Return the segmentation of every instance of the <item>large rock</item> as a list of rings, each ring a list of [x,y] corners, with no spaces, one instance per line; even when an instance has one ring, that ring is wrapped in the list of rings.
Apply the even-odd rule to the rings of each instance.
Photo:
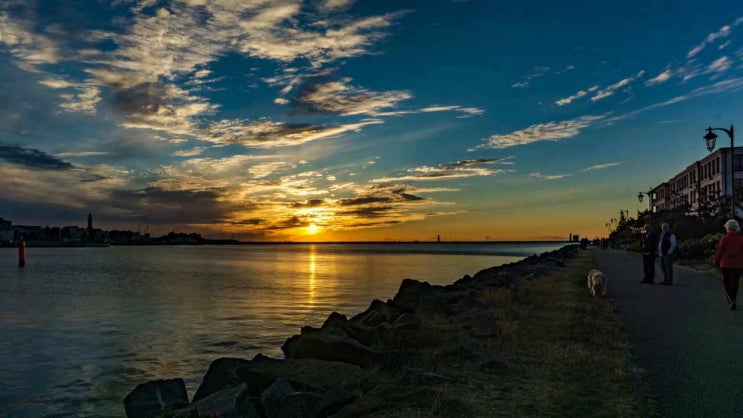
[[[247,359],[229,358],[224,357],[213,361],[210,366],[201,384],[197,390],[193,398],[194,402],[199,400],[211,394],[235,385],[241,382],[240,378],[236,374],[237,369],[250,363]]]
[[[357,398],[352,392],[348,391],[341,387],[333,387],[324,392],[320,400],[315,405],[311,412],[310,416],[318,418],[323,418],[332,415],[345,406],[354,402]]]
[[[420,297],[432,291],[435,288],[427,282],[422,282],[411,279],[404,279],[401,284],[400,288],[390,304],[395,307],[408,312],[413,311]]]
[[[237,374],[242,381],[249,383],[250,389],[259,388],[259,395],[278,377],[285,377],[295,389],[318,391],[322,391],[338,386],[349,388],[354,388],[364,384],[369,375],[367,371],[355,365],[334,361],[329,361],[310,358],[303,358],[297,359],[289,358],[281,360],[265,358],[261,361],[253,362],[237,370]]]
[[[311,412],[321,399],[321,395],[311,392],[296,392],[291,394],[284,399],[274,415],[271,415],[272,418],[312,418]]]
[[[400,309],[388,303],[383,302],[380,300],[374,299],[367,310],[351,318],[350,322],[355,325],[370,326],[376,326],[385,322],[392,322],[403,313]]]
[[[274,417],[281,407],[285,399],[295,392],[294,388],[291,386],[286,378],[279,377],[261,394],[260,399],[261,406],[268,417]]]
[[[174,412],[168,416],[175,418],[191,418],[195,416],[203,416],[225,418],[261,418],[260,414],[251,400],[247,385],[243,383],[211,394],[193,403],[188,407]]]
[[[287,358],[311,358],[348,363],[364,367],[371,366],[377,357],[378,353],[366,346],[350,338],[328,334],[320,332],[316,332],[300,335],[296,335],[288,339],[282,346],[282,350]]]
[[[440,321],[445,319],[452,315],[452,310],[445,295],[435,294],[428,294],[420,297],[417,302],[414,310],[414,314],[417,319],[423,323]]]
[[[124,400],[125,411],[128,418],[148,418],[157,416],[165,412],[176,410],[188,405],[188,398],[184,380],[178,377],[177,379],[157,380],[138,385],[133,391],[128,394]]]
[[[364,416],[369,416],[380,415],[385,412],[394,410],[398,410],[404,407],[416,407],[429,410],[433,408],[435,402],[439,401],[441,392],[430,387],[426,386],[421,387],[416,385],[396,384],[392,384],[378,387],[368,393],[363,397],[357,401],[344,407],[332,416],[334,418],[354,418]],[[464,416],[472,416],[468,414]]]

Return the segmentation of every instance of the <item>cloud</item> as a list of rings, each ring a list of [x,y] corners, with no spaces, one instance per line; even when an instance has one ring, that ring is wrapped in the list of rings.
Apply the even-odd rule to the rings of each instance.
[[[118,211],[121,216],[127,216],[147,223],[172,225],[173,224],[194,224],[217,223],[230,219],[232,213],[240,211],[246,212],[253,208],[252,203],[244,203],[237,205],[223,200],[222,192],[218,190],[166,190],[156,187],[148,187],[143,189],[125,190],[116,190],[111,192],[109,206]]]
[[[548,73],[551,68],[543,66],[538,66],[533,68],[533,72],[524,76],[522,80],[511,85],[511,87],[516,88],[526,88],[530,86],[531,80],[541,77]]]
[[[723,72],[728,70],[732,66],[732,62],[727,56],[723,56],[710,63],[707,68],[706,73],[719,72]]]
[[[482,109],[471,107],[465,107],[457,105],[449,105],[447,106],[436,105],[418,109],[393,111],[377,112],[373,113],[374,117],[396,116],[408,115],[425,113],[444,112],[454,112],[463,113],[456,118],[466,118],[476,116],[480,116],[486,112]]]
[[[674,73],[671,69],[667,69],[656,76],[648,80],[644,83],[646,86],[650,86],[663,83],[667,81],[672,77]]]
[[[642,70],[633,76],[623,79],[616,83],[609,86],[604,89],[599,89],[596,93],[590,100],[594,102],[609,97],[613,95],[615,91],[629,84],[644,75],[644,70]]]
[[[205,151],[207,147],[195,147],[193,148],[184,150],[180,150],[173,152],[174,157],[175,156],[182,157],[191,157],[199,155]]]
[[[373,183],[403,182],[414,181],[422,181],[443,180],[481,176],[488,176],[501,173],[504,170],[479,167],[477,165],[487,165],[494,164],[500,160],[492,159],[473,159],[471,160],[463,160],[452,163],[440,165],[435,167],[425,166],[417,167],[406,170],[406,174],[394,177],[385,177],[372,180]]]
[[[17,146],[0,144],[0,159],[4,160],[11,163],[26,167],[45,170],[67,170],[75,168],[72,164],[45,153],[37,149],[27,148]]]
[[[290,165],[285,162],[269,162],[255,165],[249,168],[248,171],[254,178],[258,179],[267,177],[276,172]]]
[[[0,13],[0,44],[4,45],[17,60],[16,62],[19,67],[31,72],[39,72],[38,68],[46,64],[56,64],[59,60],[59,47],[57,43],[45,35],[33,33],[30,28],[32,27],[32,23],[17,17],[10,17],[6,12]]]
[[[558,106],[563,106],[571,103],[575,100],[579,99],[586,96],[590,92],[596,91],[600,86],[596,85],[584,90],[579,90],[576,94],[560,99],[555,102]]]
[[[318,9],[324,12],[328,12],[340,10],[344,10],[350,7],[354,2],[354,0],[322,0],[318,6]]]
[[[77,157],[83,157],[102,156],[110,154],[106,151],[77,151],[75,152],[68,152],[56,153],[55,156],[60,158]]]
[[[266,119],[254,122],[238,120],[224,120],[213,124],[208,127],[202,137],[203,140],[222,145],[239,144],[247,147],[260,148],[273,148],[299,145],[313,141],[331,138],[349,132],[356,132],[367,126],[383,123],[378,119],[367,119],[359,122],[342,125],[320,126],[309,124],[287,124],[280,122],[274,122]]]
[[[734,78],[726,80],[720,81],[713,84],[697,88],[688,93],[654,104],[623,114],[611,117],[602,121],[602,123],[610,124],[620,120],[625,120],[647,111],[672,105],[678,103],[686,101],[690,99],[709,95],[727,93],[743,90],[743,78]]]
[[[382,109],[396,107],[399,102],[412,98],[412,94],[406,91],[395,91],[375,92],[358,87],[349,85],[351,78],[343,78],[336,81],[313,80],[300,88],[300,92],[292,99],[292,104],[295,109],[302,112],[336,114],[345,116],[354,115],[372,115]]]
[[[718,39],[724,38],[728,36],[731,32],[732,26],[736,26],[741,23],[742,18],[738,18],[733,25],[725,25],[721,27],[718,31],[708,34],[705,40],[691,49],[687,54],[687,59],[691,59],[701,52],[707,45],[714,42]]]
[[[529,176],[537,178],[548,181],[553,180],[557,180],[562,179],[566,177],[572,176],[572,174],[549,175],[544,175],[540,173],[536,172],[534,172],[529,174]]]
[[[580,170],[584,172],[588,171],[599,170],[608,168],[616,166],[623,164],[622,162],[611,162],[609,163],[599,164],[588,167],[582,169]]]
[[[484,143],[470,150],[488,147],[489,148],[501,149],[520,145],[524,145],[540,141],[555,141],[572,137],[577,135],[584,129],[592,125],[591,124],[604,118],[604,116],[587,115],[573,119],[557,122],[550,122],[532,125],[522,130],[515,131],[508,134],[500,135],[494,135],[486,139]]]
[[[691,49],[687,54],[687,58],[692,58],[704,49],[705,45],[705,42],[702,42]]]

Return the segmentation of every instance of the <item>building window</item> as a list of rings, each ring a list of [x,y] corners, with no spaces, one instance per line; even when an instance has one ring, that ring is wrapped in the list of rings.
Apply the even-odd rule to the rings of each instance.
[[[734,171],[743,171],[743,155],[734,155],[733,165],[734,169]]]

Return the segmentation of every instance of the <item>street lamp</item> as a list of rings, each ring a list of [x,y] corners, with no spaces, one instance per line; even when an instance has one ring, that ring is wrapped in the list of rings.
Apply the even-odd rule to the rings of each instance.
[[[734,149],[734,128],[731,123],[730,129],[720,128],[714,128],[708,127],[708,133],[703,137],[705,140],[707,148],[710,152],[715,148],[715,143],[718,136],[712,132],[713,130],[724,131],[729,137],[731,142],[730,155],[731,165],[730,163],[731,181],[731,215],[734,220],[736,215],[735,210],[735,184]]]
[[[652,213],[652,189],[646,193],[642,192],[639,192],[637,196],[638,200],[641,204],[643,201],[644,195],[648,195],[648,211]]]

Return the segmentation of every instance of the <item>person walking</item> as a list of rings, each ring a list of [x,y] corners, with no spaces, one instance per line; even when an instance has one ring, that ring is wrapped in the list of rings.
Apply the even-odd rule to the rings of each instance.
[[[659,240],[658,234],[652,230],[652,226],[649,224],[645,224],[644,229],[643,240],[641,244],[643,260],[643,278],[639,283],[648,284],[654,284],[655,268],[655,262]]]
[[[661,227],[662,232],[658,241],[658,252],[660,256],[660,265],[664,278],[663,282],[657,284],[669,286],[673,284],[673,255],[676,249],[677,245],[676,237],[668,223],[663,223]]]
[[[714,264],[720,267],[722,272],[724,285],[729,309],[736,310],[736,300],[739,284],[739,280],[743,266],[743,235],[740,234],[740,225],[736,220],[730,219],[724,225],[727,233],[721,238],[716,249]]]

